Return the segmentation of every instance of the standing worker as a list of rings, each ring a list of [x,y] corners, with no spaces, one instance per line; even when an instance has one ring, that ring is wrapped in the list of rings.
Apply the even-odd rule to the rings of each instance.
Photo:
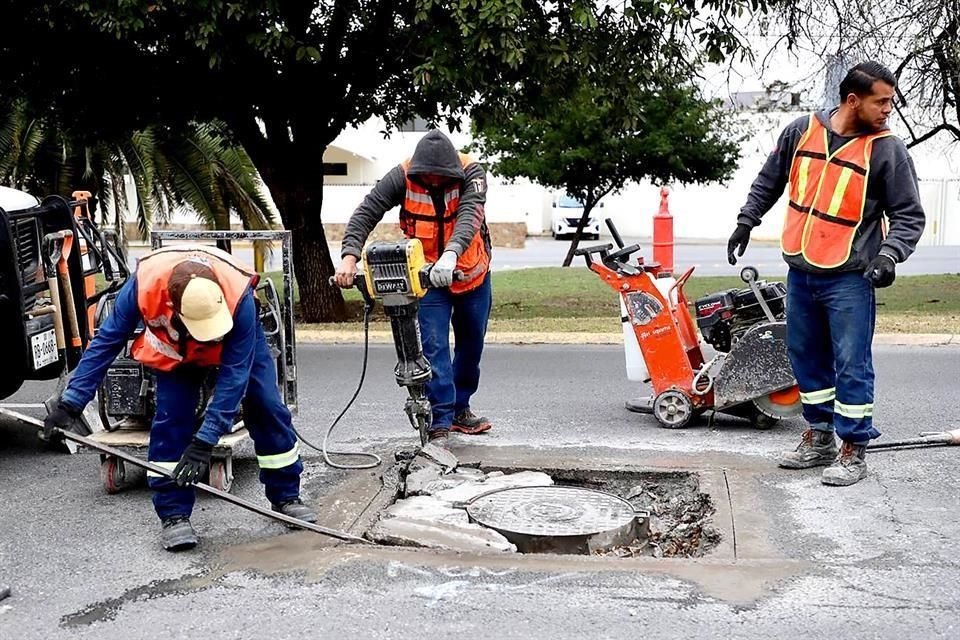
[[[353,285],[363,245],[386,211],[400,205],[400,226],[406,237],[421,239],[426,260],[435,263],[429,275],[434,287],[421,300],[418,315],[425,354],[434,374],[425,387],[432,406],[432,424],[429,437],[436,445],[445,443],[450,429],[472,435],[491,429],[490,420],[472,413],[469,401],[479,386],[480,362],[492,300],[489,269],[491,244],[484,216],[486,177],[484,168],[468,156],[458,153],[449,138],[437,130],[431,130],[418,144],[412,157],[395,167],[380,180],[355,211],[347,224],[342,246],[342,260],[334,278],[340,287]],[[452,321],[455,341],[454,355],[451,361],[448,337]],[[464,273],[462,280],[454,281],[454,270]]]
[[[783,468],[798,469],[829,465],[821,474],[824,485],[851,485],[866,476],[865,450],[869,441],[881,435],[873,425],[874,377],[871,349],[875,323],[875,289],[893,285],[896,267],[913,253],[925,224],[914,165],[903,142],[889,131],[886,124],[893,107],[896,79],[887,68],[876,62],[864,62],[850,69],[840,85],[840,105],[835,109],[804,116],[787,126],[754,183],[727,246],[730,265],[743,255],[752,230],[789,185],[789,203],[780,245],[788,266],[787,337],[789,356],[800,388],[804,416],[809,424],[796,451],[782,453],[779,463]],[[834,431],[842,442],[838,452]]]
[[[208,469],[214,445],[230,430],[243,400],[245,422],[254,442],[262,482],[274,510],[307,522],[316,522],[316,514],[299,499],[302,464],[290,414],[280,395],[274,361],[257,315],[254,290],[259,276],[239,264],[230,255],[213,247],[170,246],[151,252],[139,260],[136,273],[120,290],[112,311],[88,347],[56,407],[45,419],[44,435],[48,440],[56,436],[55,428],[69,429],[92,398],[110,365],[142,321],[143,331],[133,342],[132,356],[156,373],[156,411],[149,443],[149,462],[173,471],[173,478],[148,473],[148,485],[154,490],[153,503],[162,523],[161,540],[165,549],[175,551],[193,548],[199,542],[189,520],[196,496],[192,484],[201,480]],[[202,384],[213,366],[219,368],[212,398],[197,430],[197,412]]]

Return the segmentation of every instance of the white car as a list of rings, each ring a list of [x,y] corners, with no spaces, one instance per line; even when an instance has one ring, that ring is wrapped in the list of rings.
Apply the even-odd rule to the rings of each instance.
[[[551,235],[555,238],[560,239],[566,236],[571,236],[575,233],[583,212],[583,204],[578,200],[565,194],[558,194],[553,197],[551,217]],[[591,213],[583,230],[583,239],[599,240],[600,230],[600,219],[597,209],[603,207],[603,203],[599,203]]]

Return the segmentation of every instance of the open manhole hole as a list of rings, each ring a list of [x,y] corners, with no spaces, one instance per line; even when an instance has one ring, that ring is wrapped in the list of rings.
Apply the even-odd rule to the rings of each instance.
[[[400,464],[402,482],[395,501],[384,509],[377,520],[366,532],[367,537],[379,543],[467,551],[483,551],[604,555],[618,557],[702,557],[716,547],[722,536],[712,523],[715,508],[709,494],[701,491],[699,476],[691,471],[618,471],[575,469],[534,470],[514,468],[472,467],[447,468],[420,457]]]

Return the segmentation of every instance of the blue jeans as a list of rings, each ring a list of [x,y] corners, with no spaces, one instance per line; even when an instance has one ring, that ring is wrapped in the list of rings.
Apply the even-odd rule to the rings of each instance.
[[[299,457],[296,437],[292,430],[291,414],[283,401],[277,383],[276,368],[262,328],[258,326],[254,358],[243,403],[244,423],[252,438],[260,469],[260,480],[265,486],[266,497],[275,505],[298,497],[303,466]],[[196,411],[206,371],[201,369],[185,367],[167,373],[156,372],[156,399],[157,409],[150,435],[149,461],[169,469],[173,469],[199,426]],[[148,473],[148,484],[154,492],[153,503],[160,520],[175,516],[190,516],[195,500],[195,488],[179,487],[169,478]]]
[[[873,426],[874,374],[871,351],[876,312],[874,287],[858,272],[813,274],[791,269],[788,274],[787,313],[787,341],[789,357],[800,388],[804,417],[815,430],[835,431],[842,440],[856,444],[864,444],[881,435]]]
[[[424,353],[432,368],[432,377],[426,386],[426,394],[432,406],[432,430],[449,430],[455,415],[469,408],[471,397],[479,386],[480,362],[492,301],[492,288],[489,272],[480,286],[464,293],[454,294],[447,289],[430,289],[421,301],[418,313]],[[449,346],[449,334],[452,322],[455,345],[452,361]]]

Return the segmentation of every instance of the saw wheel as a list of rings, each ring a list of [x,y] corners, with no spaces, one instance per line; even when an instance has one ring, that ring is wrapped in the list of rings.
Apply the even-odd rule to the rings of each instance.
[[[691,399],[682,391],[672,389],[661,392],[653,401],[653,414],[663,428],[674,429],[681,429],[688,426],[694,414],[694,408]]]
[[[802,411],[802,405],[798,385],[793,386],[756,398],[751,401],[758,413],[755,423],[758,428],[769,428],[778,421],[799,415]]]

